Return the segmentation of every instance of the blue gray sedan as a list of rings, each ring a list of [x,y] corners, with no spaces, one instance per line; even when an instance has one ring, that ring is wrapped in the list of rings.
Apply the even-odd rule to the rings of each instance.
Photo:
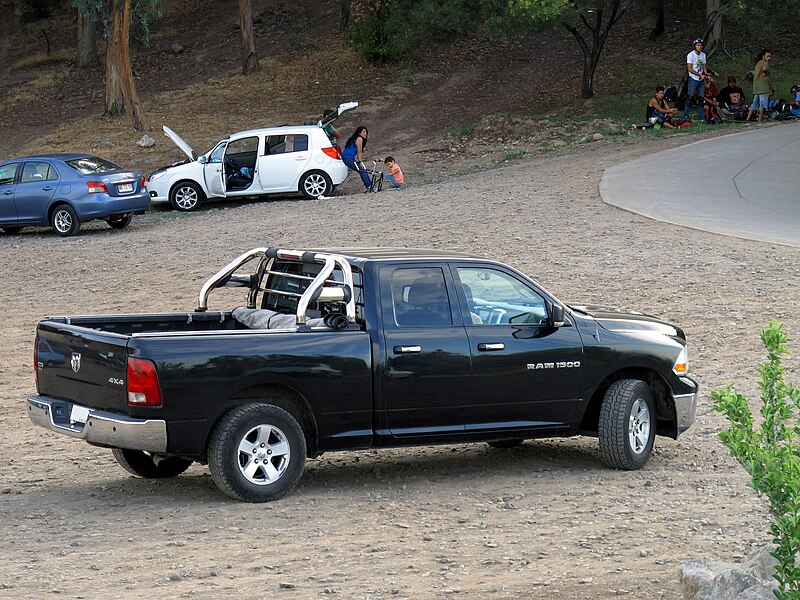
[[[107,160],[87,154],[49,154],[9,160],[0,164],[0,228],[7,233],[17,233],[24,226],[51,226],[59,236],[71,236],[79,232],[82,222],[103,218],[112,228],[122,229],[130,223],[134,214],[142,214],[150,208],[150,198],[145,186],[146,180],[140,172],[127,170]]]

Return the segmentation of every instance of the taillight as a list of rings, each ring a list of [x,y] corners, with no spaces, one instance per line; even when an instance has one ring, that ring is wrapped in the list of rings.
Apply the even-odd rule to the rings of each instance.
[[[141,181],[141,187],[142,189],[146,186],[147,178],[144,176],[142,176]]]
[[[103,182],[95,181],[91,181],[87,183],[88,189],[88,194],[103,193],[108,193],[108,190],[106,186]]]
[[[127,361],[127,377],[128,405],[135,406],[160,406],[162,402],[159,382],[154,363],[152,361],[144,359],[129,357]]]
[[[332,158],[336,159],[340,159],[341,155],[339,149],[335,147],[326,147],[322,149],[323,153]]]
[[[39,337],[37,332],[35,337],[33,359],[33,365],[35,378],[35,382],[37,387],[38,392],[38,375],[39,371],[38,366],[38,353]]]

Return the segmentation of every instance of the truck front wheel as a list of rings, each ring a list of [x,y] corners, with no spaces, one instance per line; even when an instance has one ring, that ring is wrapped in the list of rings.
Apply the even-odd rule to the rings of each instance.
[[[176,457],[165,457],[147,452],[136,450],[114,448],[113,453],[114,458],[125,470],[134,475],[146,478],[169,478],[178,476],[187,470],[193,461]]]
[[[251,404],[235,408],[222,417],[211,433],[208,452],[209,469],[214,482],[226,495],[248,502],[266,502],[275,500],[287,494],[298,482],[303,472],[306,455],[306,442],[301,426],[291,414],[281,408],[268,404]]]
[[[650,387],[643,381],[631,379],[624,379],[613,382],[606,392],[601,407],[598,428],[601,454],[604,462],[611,467],[626,470],[637,470],[645,465],[652,451],[655,436],[656,422],[653,397]]]

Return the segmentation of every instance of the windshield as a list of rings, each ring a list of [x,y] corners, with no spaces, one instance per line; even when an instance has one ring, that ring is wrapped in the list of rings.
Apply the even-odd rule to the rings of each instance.
[[[107,160],[97,157],[85,157],[66,161],[69,166],[84,175],[88,175],[104,173],[121,170],[121,167]]]

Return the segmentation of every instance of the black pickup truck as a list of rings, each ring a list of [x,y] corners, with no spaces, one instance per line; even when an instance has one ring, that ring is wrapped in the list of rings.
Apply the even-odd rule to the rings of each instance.
[[[301,476],[306,458],[335,450],[477,441],[508,448],[531,438],[580,435],[597,435],[604,463],[619,469],[639,469],[648,461],[656,435],[676,438],[694,422],[698,386],[687,374],[687,344],[682,329],[641,313],[623,313],[605,308],[565,305],[529,278],[506,265],[476,257],[440,251],[388,249],[293,250],[257,247],[234,260],[203,284],[195,311],[180,313],[48,317],[38,324],[35,346],[36,395],[28,397],[29,416],[36,425],[110,449],[121,466],[135,475],[154,478],[178,476],[195,461],[209,465],[213,480],[227,495],[253,503],[277,499],[292,489]],[[208,310],[209,293],[220,287],[243,287],[242,306],[222,311]]]

